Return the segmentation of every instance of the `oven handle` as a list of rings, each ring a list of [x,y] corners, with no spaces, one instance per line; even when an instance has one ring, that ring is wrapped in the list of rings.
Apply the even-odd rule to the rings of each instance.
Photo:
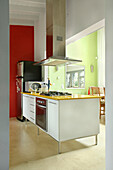
[[[37,106],[42,108],[46,109],[46,106],[41,105],[37,104],[36,103]]]

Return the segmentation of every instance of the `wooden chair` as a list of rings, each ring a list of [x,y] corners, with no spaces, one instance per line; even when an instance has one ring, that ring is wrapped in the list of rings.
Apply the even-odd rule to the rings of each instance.
[[[101,120],[101,115],[105,115],[105,87],[90,87],[92,95],[102,96],[102,98],[100,100],[100,118]]]
[[[90,87],[91,89],[91,94],[94,95],[100,96],[100,88],[98,87]]]
[[[101,120],[101,115],[105,115],[105,87],[103,87],[103,93],[100,93],[100,96],[104,96],[100,99],[100,118]]]

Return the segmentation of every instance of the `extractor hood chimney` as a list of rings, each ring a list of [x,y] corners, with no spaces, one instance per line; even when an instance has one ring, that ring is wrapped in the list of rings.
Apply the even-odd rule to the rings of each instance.
[[[59,64],[68,63],[82,62],[82,60],[71,59],[67,57],[66,56],[66,37],[65,39],[66,35],[66,0],[46,0],[46,58],[48,58],[36,63],[37,64],[45,65],[50,66],[55,66]]]

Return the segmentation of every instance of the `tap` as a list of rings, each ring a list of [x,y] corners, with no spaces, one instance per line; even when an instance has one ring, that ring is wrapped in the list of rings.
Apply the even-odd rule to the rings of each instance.
[[[48,89],[48,93],[50,88],[51,82],[50,84],[50,79],[48,77],[48,85],[47,83]]]

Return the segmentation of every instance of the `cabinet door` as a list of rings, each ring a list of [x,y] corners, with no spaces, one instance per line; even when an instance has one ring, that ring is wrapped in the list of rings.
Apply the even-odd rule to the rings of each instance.
[[[58,106],[58,101],[53,100],[49,100],[48,103],[48,134],[54,138],[58,141],[59,141],[59,126],[58,123],[59,125],[59,121]]]
[[[25,95],[23,95],[23,116],[28,119],[29,115],[29,96]]]

